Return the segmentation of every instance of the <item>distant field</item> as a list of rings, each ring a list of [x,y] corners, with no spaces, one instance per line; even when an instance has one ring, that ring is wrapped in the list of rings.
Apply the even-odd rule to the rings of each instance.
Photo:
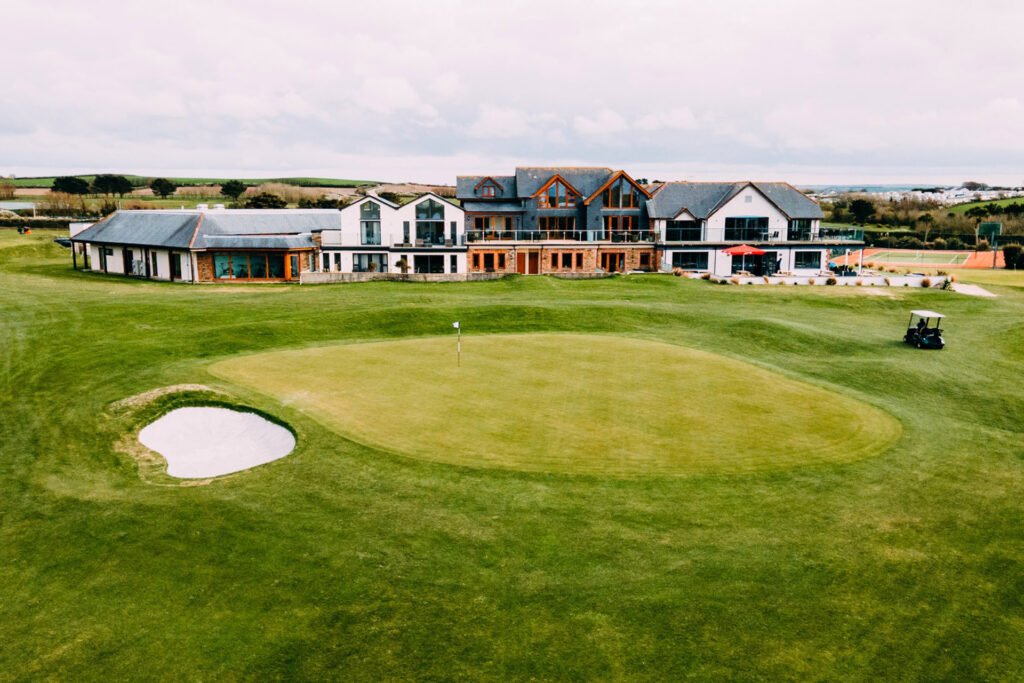
[[[973,207],[984,205],[996,205],[1002,207],[1014,203],[1019,203],[1024,204],[1024,197],[1017,197],[1015,198],[1000,199],[987,201],[978,201],[955,205],[949,208],[949,212],[956,213],[964,213]]]
[[[337,187],[374,184],[378,181],[306,177],[287,177],[285,178],[235,178],[247,184],[256,185],[269,182],[273,182],[306,187]],[[221,184],[233,178],[171,177],[167,179],[178,185],[194,185]],[[10,180],[16,187],[51,187],[56,177],[49,177],[15,178]],[[128,180],[139,186],[147,185],[155,176],[124,175]],[[75,176],[84,179],[91,183],[95,179],[96,174]]]

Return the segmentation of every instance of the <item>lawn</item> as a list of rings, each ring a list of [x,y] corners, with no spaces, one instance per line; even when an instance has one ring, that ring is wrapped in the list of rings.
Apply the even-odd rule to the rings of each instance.
[[[322,187],[334,187],[373,184],[377,181],[310,177],[286,177],[284,178],[236,178],[248,184],[255,185],[272,182],[299,186]],[[226,182],[232,178],[167,177],[167,179],[178,185],[198,185],[221,184]],[[25,177],[8,179],[17,187],[51,187],[56,178],[52,177]],[[124,176],[134,184],[140,186],[147,185],[156,176],[143,176],[128,174]],[[84,179],[91,183],[96,178],[96,174],[75,176]]]
[[[724,286],[661,275],[572,282],[542,277],[455,284],[374,283],[328,286],[199,286],[138,282],[71,271],[67,252],[41,237],[1,233],[0,321],[0,680],[161,678],[534,679],[870,679],[1019,680],[1024,674],[1024,461],[1020,370],[1024,357],[1024,290],[998,286],[999,298],[981,299],[938,290],[900,290],[893,299],[837,288]],[[669,405],[701,405],[710,425],[735,405],[672,382],[697,378],[665,361],[714,353],[715,373],[730,362],[798,391],[825,392],[857,416],[887,414],[901,426],[894,442],[845,459],[804,460],[737,473],[696,469],[645,472],[640,462],[625,477],[591,468],[462,465],[447,456],[419,457],[426,440],[408,427],[425,418],[402,408],[435,400],[446,392],[417,383],[434,372],[402,357],[362,377],[357,367],[341,368],[383,412],[373,434],[400,434],[404,443],[373,441],[351,420],[342,425],[296,393],[256,388],[210,372],[279,352],[297,355],[291,386],[322,394],[336,370],[309,361],[322,354],[379,354],[386,344],[450,344],[454,319],[465,325],[463,362],[500,366],[509,353],[486,352],[483,345],[521,335],[625,339],[626,361],[641,373],[621,390],[654,385],[644,424],[658,427],[676,417]],[[121,399],[182,382],[203,384],[288,423],[297,435],[296,451],[281,460],[198,487],[140,476],[137,462],[115,445],[143,419],[113,407]],[[924,353],[898,343],[910,308],[934,308],[946,313],[947,349]],[[489,388],[471,375],[467,385],[492,407],[502,384],[511,392],[537,387],[545,370],[508,362]],[[582,359],[554,369],[551,388],[577,387],[567,408],[596,403],[595,377],[560,376],[558,370],[580,371]],[[763,415],[741,427],[753,443],[779,409],[735,381],[734,392],[755,397]],[[611,417],[592,425],[592,441],[623,426]],[[692,430],[680,428],[674,438],[685,453]]]
[[[1012,198],[999,199],[983,201],[977,201],[958,204],[948,207],[948,212],[959,213],[964,213],[973,207],[984,205],[993,205],[1001,207],[1014,203],[1024,203],[1024,198],[1020,197],[1014,197]]]

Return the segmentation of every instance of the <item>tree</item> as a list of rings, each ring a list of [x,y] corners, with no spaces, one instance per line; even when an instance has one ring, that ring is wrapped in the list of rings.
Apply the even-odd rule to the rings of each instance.
[[[386,191],[380,192],[378,196],[383,199],[392,203],[397,204],[401,204],[401,197],[398,193]]]
[[[123,175],[107,174],[100,174],[94,179],[92,187],[97,194],[124,196],[123,195],[131,192],[134,188],[131,182]]]
[[[986,189],[988,189],[988,185],[980,182],[974,181],[965,181],[962,185],[964,188],[970,191],[976,191]]]
[[[77,195],[85,195],[90,193],[90,185],[84,178],[73,176],[56,177],[50,190],[57,193],[63,193]]]
[[[9,200],[14,198],[16,191],[14,183],[9,180],[0,181],[0,199]]]
[[[986,205],[971,206],[965,213],[966,216],[970,218],[984,218],[990,216],[990,208]]]
[[[874,204],[870,200],[864,199],[854,199],[850,204],[850,210],[854,217],[855,222],[863,223],[873,216],[875,212]]]
[[[240,180],[230,180],[222,184],[220,191],[222,195],[230,197],[237,201],[240,196],[245,192],[246,187]]]
[[[927,243],[930,232],[934,226],[935,220],[933,216],[929,213],[924,213],[917,217],[916,221],[919,226],[919,229],[923,230],[924,234],[924,239]]]
[[[157,178],[152,180],[149,186],[155,195],[165,198],[175,193],[177,189],[177,186],[166,178]]]
[[[282,198],[277,195],[267,192],[263,192],[250,197],[245,204],[245,208],[258,208],[281,209],[287,207],[287,202]]]
[[[1005,244],[1002,249],[1004,256],[1004,267],[1008,269],[1013,269],[1024,268],[1024,256],[1022,256],[1022,246],[1018,244]]]

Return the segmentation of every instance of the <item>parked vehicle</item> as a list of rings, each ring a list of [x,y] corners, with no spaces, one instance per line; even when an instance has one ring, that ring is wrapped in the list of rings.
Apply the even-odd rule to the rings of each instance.
[[[904,337],[904,342],[920,349],[942,349],[945,344],[942,334],[943,330],[939,328],[939,321],[946,316],[942,314],[927,310],[912,310],[907,330]]]

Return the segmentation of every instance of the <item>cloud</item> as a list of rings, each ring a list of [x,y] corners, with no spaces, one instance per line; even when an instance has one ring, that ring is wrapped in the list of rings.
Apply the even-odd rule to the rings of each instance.
[[[656,111],[642,116],[635,122],[635,128],[644,131],[677,130],[696,130],[699,126],[698,121],[689,107],[682,106],[670,110]]]
[[[615,111],[605,108],[593,116],[578,115],[573,118],[573,126],[576,131],[585,136],[604,136],[628,130],[629,125],[624,117]]]

